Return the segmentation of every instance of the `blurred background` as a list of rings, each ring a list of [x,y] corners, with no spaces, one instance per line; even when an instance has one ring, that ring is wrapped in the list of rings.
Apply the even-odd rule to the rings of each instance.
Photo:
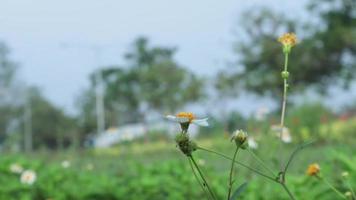
[[[304,172],[308,162],[320,162],[326,174],[331,171],[330,179],[338,183],[337,187],[346,191],[338,173],[345,170],[352,172],[352,181],[356,188],[356,158],[354,154],[356,142],[356,10],[356,0],[313,0],[291,1],[272,0],[232,1],[122,1],[32,1],[4,0],[0,3],[0,180],[4,187],[0,189],[0,199],[198,199],[205,198],[189,169],[188,163],[175,147],[173,137],[179,130],[179,125],[165,121],[163,116],[189,110],[200,117],[209,117],[210,128],[190,127],[191,135],[204,146],[232,154],[233,146],[229,141],[230,134],[237,129],[246,129],[253,139],[255,151],[272,166],[277,166],[275,147],[278,143],[275,130],[279,120],[282,86],[281,73],[284,60],[281,46],[276,39],[285,32],[296,32],[299,41],[293,50],[289,60],[290,84],[286,124],[287,128],[285,144],[290,150],[298,143],[312,139],[316,141],[314,146],[302,153],[292,168],[291,182],[293,191],[297,197],[307,199],[334,199],[327,188],[306,177]],[[287,199],[284,195],[277,186],[267,184],[251,173],[242,169],[237,181],[250,180],[250,185],[243,195],[244,199]],[[228,163],[222,164],[218,157],[199,153],[200,162],[220,197],[225,194]],[[24,169],[35,173],[35,181],[29,184],[20,177]],[[241,155],[241,159],[252,165],[256,164],[248,156]],[[14,165],[22,169],[14,172]],[[315,190],[309,192],[311,185]]]

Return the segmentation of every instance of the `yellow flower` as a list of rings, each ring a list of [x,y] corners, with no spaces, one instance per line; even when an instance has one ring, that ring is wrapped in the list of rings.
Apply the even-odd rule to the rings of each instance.
[[[177,116],[175,117],[180,118],[185,118],[189,120],[189,124],[190,123],[196,118],[194,114],[190,112],[181,112],[175,115]]]
[[[295,34],[293,33],[287,33],[283,34],[283,35],[279,37],[278,41],[284,45],[282,46],[294,47],[292,46],[296,45],[297,42],[297,38]]]
[[[312,176],[313,176],[317,175],[320,171],[320,166],[316,163],[312,163],[314,164],[310,164],[308,167],[307,171],[307,175]]]
[[[193,113],[189,112],[181,112],[175,115],[167,115],[166,118],[171,121],[178,122],[181,126],[183,132],[187,132],[188,128],[191,123],[195,124],[199,126],[207,126],[209,125],[207,120],[209,118],[197,119]]]
[[[179,113],[174,116],[175,115],[167,115],[166,118],[171,121],[177,122],[181,124],[185,124],[186,123],[190,124],[191,123],[201,126],[207,126],[209,125],[207,121],[208,118],[198,119],[197,119],[193,113],[189,112],[179,112]]]

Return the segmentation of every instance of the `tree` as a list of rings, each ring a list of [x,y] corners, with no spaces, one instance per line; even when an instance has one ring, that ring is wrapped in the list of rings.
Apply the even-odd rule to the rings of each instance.
[[[76,139],[77,130],[76,128],[77,124],[75,119],[66,115],[62,110],[56,107],[43,97],[43,96],[37,88],[33,87],[29,89],[29,95],[31,110],[33,142],[34,148],[44,147],[53,149],[67,147],[74,144]]]
[[[161,113],[174,112],[179,108],[190,102],[194,102],[203,96],[202,85],[203,87],[203,81],[195,75],[180,65],[174,60],[175,48],[159,47],[151,47],[146,38],[138,38],[133,44],[132,48],[124,56],[126,63],[121,66],[110,66],[105,68],[100,71],[103,81],[103,85],[105,92],[105,115],[109,126],[115,126],[131,122],[141,122],[148,113],[156,112]],[[95,105],[94,90],[96,84],[95,74],[91,74],[91,89],[86,92],[87,96],[81,98],[80,102],[82,110],[83,119],[88,119],[83,123],[87,127],[92,127],[89,123],[95,122],[95,112],[94,107],[88,105]],[[90,112],[90,119],[87,117]]]
[[[284,15],[278,14],[274,14],[270,11],[266,9],[250,11],[246,13],[244,17],[243,27],[244,35],[238,36],[242,39],[235,43],[235,53],[240,57],[234,72],[229,71],[221,72],[217,80],[218,86],[225,91],[233,86],[244,89],[262,95],[269,95],[275,98],[279,96],[282,85],[280,72],[282,71],[283,62],[281,46],[276,40],[281,33],[286,32],[296,32],[301,40],[299,44],[294,48],[290,57],[290,68],[289,66],[290,78],[291,92],[300,92],[311,86],[317,89],[321,92],[325,92],[329,85],[336,85],[341,82],[344,86],[348,86],[356,71],[356,33],[354,28],[356,25],[356,11],[352,7],[350,1],[342,0],[315,0],[310,3],[307,11],[318,20],[318,24],[304,23],[287,19]]]
[[[18,97],[19,87],[16,83],[16,73],[18,65],[9,58],[10,51],[6,44],[0,41],[0,114],[1,112],[0,119],[0,142],[4,141],[7,135],[12,133],[14,130],[11,126],[17,121],[16,117],[18,116],[19,108],[19,99]]]

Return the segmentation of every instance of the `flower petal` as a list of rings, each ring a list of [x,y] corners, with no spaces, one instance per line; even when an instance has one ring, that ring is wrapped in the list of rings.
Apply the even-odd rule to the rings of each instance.
[[[185,117],[177,117],[178,122],[181,123],[186,123],[190,121],[189,118]]]
[[[165,118],[169,120],[169,121],[178,122],[177,119],[177,117],[172,115],[166,115]]]
[[[205,119],[198,119],[192,120],[192,124],[193,123],[199,126],[205,126],[203,127],[209,126],[209,124],[207,120],[209,119],[207,118],[203,118]]]
[[[183,117],[178,117],[171,115],[167,115],[166,118],[170,121],[176,122],[179,123],[184,123],[189,122],[189,118]]]

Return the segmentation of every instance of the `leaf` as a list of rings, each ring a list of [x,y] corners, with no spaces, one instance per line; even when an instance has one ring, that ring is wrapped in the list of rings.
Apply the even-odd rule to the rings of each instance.
[[[230,199],[228,200],[236,200],[240,195],[246,188],[248,184],[248,182],[245,182],[239,186],[234,192]]]
[[[312,144],[313,142],[314,144],[314,140],[310,141],[308,141],[301,144],[294,150],[290,156],[286,165],[284,169],[284,174],[285,174],[290,164],[295,156],[299,151]]]

